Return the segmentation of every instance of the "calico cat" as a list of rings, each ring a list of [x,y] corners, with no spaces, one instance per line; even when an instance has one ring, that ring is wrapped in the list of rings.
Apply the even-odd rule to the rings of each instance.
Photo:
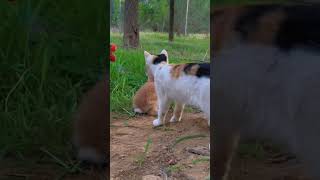
[[[109,147],[108,146],[107,138],[108,128],[108,116],[109,106],[108,104],[109,98],[107,95],[107,90],[110,88],[105,78],[100,81],[84,95],[76,112],[74,118],[74,131],[73,138],[74,144],[77,149],[78,153],[78,159],[83,162],[87,165],[98,165],[98,167],[106,167],[109,163],[107,151]]]
[[[268,5],[252,5],[217,7],[211,13],[212,27],[214,38],[212,42],[213,51],[212,55],[214,72],[213,109],[214,128],[212,141],[213,145],[213,180],[228,180],[228,174],[233,155],[240,139],[251,138],[267,138],[276,143],[284,144],[304,162],[310,175],[315,179],[320,179],[320,144],[318,143],[320,135],[320,20],[320,5],[295,4],[272,4]]]
[[[192,105],[197,107],[201,109],[205,114],[208,119],[208,123],[210,126],[210,65],[209,63],[195,64],[197,63],[181,64],[175,64],[177,65],[168,64],[168,54],[166,50],[162,50],[159,55],[152,55],[146,51],[144,51],[144,54],[147,67],[149,68],[154,77],[157,96],[158,98],[158,103],[159,107],[158,112],[158,118],[153,121],[153,126],[159,126],[165,123],[165,115],[168,111],[169,105],[172,101],[175,101],[175,106],[173,115],[170,120],[170,122],[175,122],[181,120],[183,111],[185,104]]]
[[[157,115],[157,97],[154,82],[154,78],[149,68],[146,68],[146,73],[148,77],[148,81],[138,90],[133,98],[133,108],[134,112],[139,113],[145,113],[150,115],[153,116]]]

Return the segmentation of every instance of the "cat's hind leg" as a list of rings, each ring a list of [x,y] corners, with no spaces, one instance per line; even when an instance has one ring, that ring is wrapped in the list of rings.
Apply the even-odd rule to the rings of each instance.
[[[170,120],[170,122],[175,122],[179,121],[177,122],[181,121],[182,116],[185,105],[186,104],[180,104],[182,103],[175,102],[175,106],[173,115]]]
[[[165,121],[165,118],[169,108],[169,101],[167,97],[162,97],[164,98],[159,98],[158,104],[159,102],[158,114],[158,118],[153,121],[153,126],[155,127],[163,125]]]

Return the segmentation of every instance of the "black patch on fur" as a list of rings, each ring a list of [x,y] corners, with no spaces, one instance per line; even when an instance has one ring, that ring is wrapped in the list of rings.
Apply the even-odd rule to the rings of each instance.
[[[184,72],[187,73],[191,70],[192,66],[197,65],[199,65],[199,68],[197,72],[196,71],[196,76],[200,78],[201,77],[210,77],[210,63],[188,63],[184,68]]]
[[[153,64],[156,64],[154,65],[159,64],[162,62],[167,62],[167,58],[166,55],[162,54],[158,55],[157,55],[153,62]]]
[[[280,24],[280,28],[276,35],[274,45],[283,50],[288,51],[295,47],[304,47],[309,49],[320,50],[320,4],[314,5],[307,4],[299,5],[258,5],[249,7],[247,11],[243,15],[238,18],[234,28],[239,34],[241,39],[245,41],[250,33],[255,31],[256,26],[259,18],[267,13],[278,10],[282,10],[287,14],[287,18]]]
[[[313,49],[320,49],[320,5],[302,5],[300,6],[286,7],[285,11],[287,12],[288,17],[283,23],[277,35],[276,43],[280,48],[285,50],[289,50],[295,47],[300,46]]]
[[[255,31],[259,18],[268,13],[276,10],[280,8],[279,6],[275,5],[256,5],[254,6],[250,6],[247,11],[238,18],[235,24],[235,25],[234,29],[240,34],[240,38],[243,40],[245,40],[249,37],[248,36],[250,33]]]

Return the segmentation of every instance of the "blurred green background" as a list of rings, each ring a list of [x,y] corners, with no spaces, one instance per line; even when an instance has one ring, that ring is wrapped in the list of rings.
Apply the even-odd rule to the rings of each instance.
[[[67,156],[71,149],[70,144],[70,117],[75,109],[80,96],[102,76],[109,58],[107,57],[109,49],[108,5],[107,1],[99,1],[59,0],[55,1],[39,0],[23,0],[12,1],[2,0],[0,4],[0,95],[0,160],[7,156],[22,159],[31,156],[39,157],[43,153],[43,149],[59,156]]]

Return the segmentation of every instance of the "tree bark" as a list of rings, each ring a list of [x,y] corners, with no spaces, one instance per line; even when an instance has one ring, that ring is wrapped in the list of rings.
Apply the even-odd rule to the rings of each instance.
[[[114,9],[114,0],[110,0],[110,5],[111,9],[110,14],[111,12],[110,18],[110,22],[111,28],[113,26],[115,22],[114,21],[115,18],[114,17],[115,14]]]
[[[138,14],[138,5],[139,1],[137,0],[125,0],[124,22],[124,27],[123,44],[125,48],[138,48],[139,46],[139,33]]]
[[[169,41],[173,41],[174,37],[174,0],[170,0],[170,10],[169,25]]]
[[[189,0],[187,0],[186,12],[186,16],[185,27],[185,35],[187,35],[187,30],[188,20],[188,16],[189,4]]]

